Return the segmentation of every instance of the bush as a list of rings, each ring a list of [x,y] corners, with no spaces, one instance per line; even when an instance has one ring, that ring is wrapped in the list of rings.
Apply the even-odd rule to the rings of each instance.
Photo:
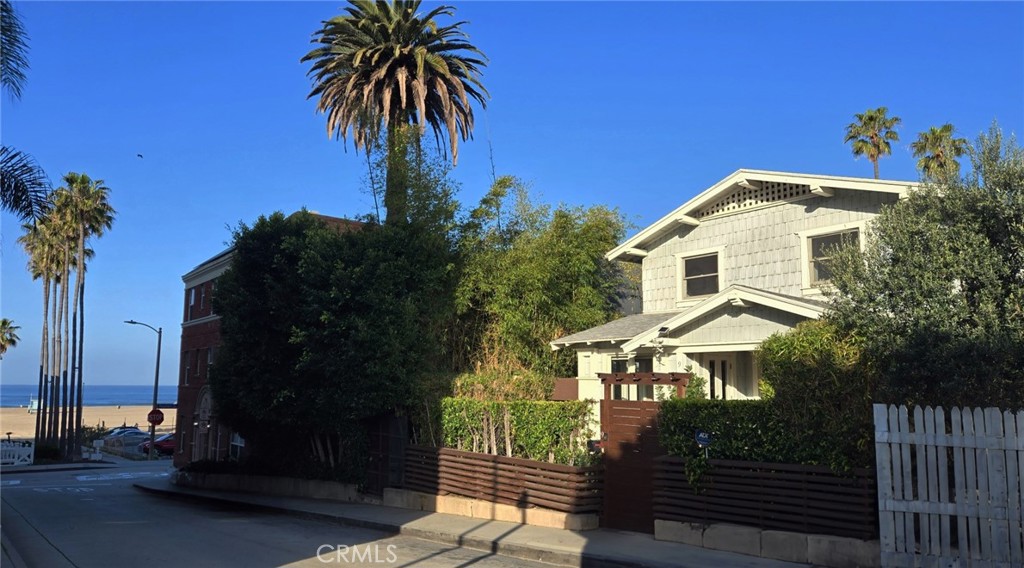
[[[455,449],[509,456],[569,465],[579,465],[588,461],[586,442],[589,438],[590,404],[584,401],[547,402],[543,401],[484,401],[461,398],[445,398],[442,402],[442,421],[444,445]]]
[[[873,434],[872,399],[875,388],[874,375],[862,361],[861,350],[856,340],[825,320],[805,321],[786,333],[772,335],[761,344],[758,355],[765,381],[774,392],[772,403],[776,406],[780,425],[786,433],[801,449],[800,463],[828,465],[835,471],[842,471],[851,467],[866,466],[873,464]]]

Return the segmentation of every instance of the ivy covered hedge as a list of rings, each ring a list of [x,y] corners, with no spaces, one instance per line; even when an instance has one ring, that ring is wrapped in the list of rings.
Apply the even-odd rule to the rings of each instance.
[[[441,403],[444,446],[461,450],[528,459],[568,465],[589,464],[586,443],[589,438],[590,405],[584,401],[549,402],[545,401],[486,401],[464,398],[444,398]]]

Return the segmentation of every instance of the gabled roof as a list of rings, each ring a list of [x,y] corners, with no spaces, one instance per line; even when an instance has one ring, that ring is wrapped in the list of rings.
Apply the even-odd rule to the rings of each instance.
[[[776,293],[740,285],[732,285],[685,311],[636,335],[628,341],[622,344],[621,349],[627,352],[649,344],[660,335],[670,334],[685,325],[727,304],[742,306],[752,304],[761,305],[813,319],[820,317],[826,306],[823,302]]]
[[[648,253],[647,246],[658,238],[682,225],[696,226],[701,223],[696,214],[705,207],[741,188],[757,188],[766,183],[792,184],[809,187],[812,195],[831,196],[835,189],[881,192],[905,196],[907,192],[917,188],[919,184],[907,181],[884,180],[755,170],[740,169],[699,194],[653,224],[642,230],[605,255],[610,260],[620,259],[637,261]]]
[[[661,313],[629,315],[602,325],[557,339],[550,343],[553,351],[573,344],[609,341],[624,342],[653,327],[657,329],[666,321],[680,314],[680,312],[665,312]]]

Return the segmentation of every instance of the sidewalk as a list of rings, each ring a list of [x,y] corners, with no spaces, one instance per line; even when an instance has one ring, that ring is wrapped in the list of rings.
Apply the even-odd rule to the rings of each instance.
[[[161,496],[244,505],[260,509],[366,528],[485,551],[521,559],[544,562],[561,566],[612,567],[640,566],[655,568],[699,568],[711,566],[719,568],[794,568],[802,565],[654,540],[651,535],[604,529],[580,532],[476,519],[447,514],[433,513],[381,506],[332,501],[209,491],[177,487],[165,479],[133,483],[138,489]]]

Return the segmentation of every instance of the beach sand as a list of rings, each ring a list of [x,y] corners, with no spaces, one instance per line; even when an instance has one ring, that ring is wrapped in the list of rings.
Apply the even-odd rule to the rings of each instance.
[[[130,425],[138,425],[139,429],[148,430],[147,416],[151,408],[150,406],[88,406],[83,408],[83,425],[90,426],[103,425],[107,428],[111,428],[125,424]],[[34,435],[36,413],[29,414],[26,408],[14,408],[6,407],[0,409],[0,436],[7,439],[7,433],[11,431],[11,439],[32,439]],[[158,431],[168,432],[173,431],[175,425],[176,411],[172,409],[163,409],[165,417],[163,424],[158,427]]]

